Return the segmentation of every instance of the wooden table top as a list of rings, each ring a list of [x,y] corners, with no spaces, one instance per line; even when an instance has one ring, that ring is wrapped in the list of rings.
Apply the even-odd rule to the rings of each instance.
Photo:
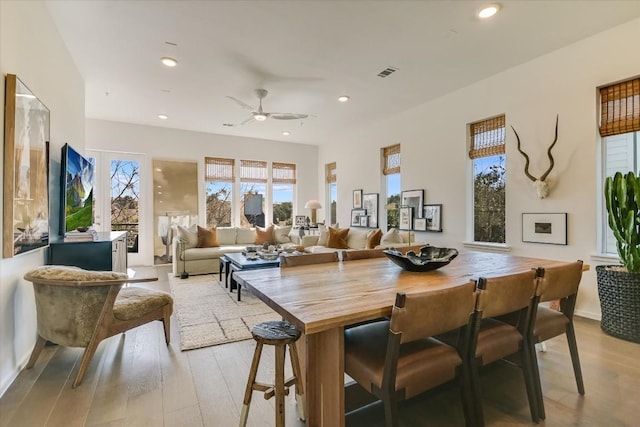
[[[397,291],[409,292],[430,289],[439,289],[456,286],[481,277],[493,277],[525,271],[537,267],[551,267],[561,265],[567,262],[524,257],[502,254],[471,251],[463,251],[450,264],[435,271],[419,273],[405,271],[386,258],[380,258],[310,265],[284,269],[269,269],[236,272],[234,276],[237,281],[286,319],[293,323],[307,335],[354,323],[390,315]]]

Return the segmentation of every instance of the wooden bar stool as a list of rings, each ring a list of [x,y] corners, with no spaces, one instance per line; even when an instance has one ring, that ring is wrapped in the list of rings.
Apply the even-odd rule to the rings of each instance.
[[[301,337],[301,332],[293,325],[285,321],[270,321],[256,324],[252,330],[252,336],[257,341],[243,402],[243,406],[240,419],[240,427],[246,426],[249,409],[253,390],[264,392],[265,401],[276,395],[276,427],[284,427],[284,396],[289,394],[289,387],[295,384],[299,410],[303,407],[301,400],[303,389],[301,379],[299,362],[295,342]],[[275,346],[275,385],[255,382],[262,350],[264,344]],[[288,344],[293,374],[290,379],[284,381],[284,368],[286,348]]]

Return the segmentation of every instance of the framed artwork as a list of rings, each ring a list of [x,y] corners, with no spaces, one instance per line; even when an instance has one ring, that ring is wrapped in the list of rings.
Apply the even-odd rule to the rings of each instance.
[[[422,209],[424,201],[424,190],[409,190],[407,191],[402,191],[401,196],[401,206],[408,206],[413,208],[412,213],[417,217],[422,217],[423,212]]]
[[[427,223],[427,219],[425,218],[415,218],[414,221],[414,225],[413,229],[416,231],[426,231]]]
[[[353,190],[353,207],[354,209],[358,209],[363,208],[362,201],[363,195],[363,191],[364,190],[361,189],[357,190]]]
[[[364,209],[352,209],[351,214],[351,226],[358,227],[360,226],[360,217],[366,215],[366,210]]]
[[[361,215],[360,217],[359,215],[360,225],[362,227],[367,227],[369,226],[370,218],[368,215]]]
[[[424,205],[424,210],[423,214],[426,221],[426,231],[442,232],[442,204],[431,204],[427,205]]]
[[[413,227],[413,207],[409,206],[401,206],[399,210],[399,230],[411,230]]]
[[[363,208],[366,209],[367,214],[368,218],[368,227],[374,228],[378,228],[378,211],[379,197],[378,193],[372,193],[368,194],[363,194]]]
[[[5,85],[4,183],[3,216],[3,257],[6,258],[49,245],[49,153],[50,111],[14,74],[7,74]]]
[[[296,215],[295,218],[295,226],[302,227],[306,226],[306,217],[303,215]]]
[[[522,213],[522,242],[543,243],[561,245],[567,245],[567,213]]]

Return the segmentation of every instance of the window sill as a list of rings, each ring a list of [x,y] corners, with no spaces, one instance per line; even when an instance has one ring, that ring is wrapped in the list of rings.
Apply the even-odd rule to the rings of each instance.
[[[495,252],[511,252],[511,246],[504,244],[499,243],[477,242],[463,242],[463,246],[466,248]]]
[[[621,263],[619,257],[616,255],[606,254],[602,253],[599,253],[595,254],[591,254],[590,257],[591,260],[598,263],[611,264],[619,264]]]

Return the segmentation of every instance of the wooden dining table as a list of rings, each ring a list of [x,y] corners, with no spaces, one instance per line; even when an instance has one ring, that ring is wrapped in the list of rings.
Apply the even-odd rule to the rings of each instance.
[[[448,265],[430,272],[407,272],[386,258],[380,258],[328,263],[302,266],[284,269],[280,268],[237,272],[234,277],[245,288],[302,331],[303,335],[297,346],[304,375],[307,425],[336,427],[345,425],[344,351],[344,326],[391,315],[396,293],[453,287],[481,277],[493,277],[525,271],[537,267],[551,267],[566,264],[566,262],[476,251],[463,251]]]

